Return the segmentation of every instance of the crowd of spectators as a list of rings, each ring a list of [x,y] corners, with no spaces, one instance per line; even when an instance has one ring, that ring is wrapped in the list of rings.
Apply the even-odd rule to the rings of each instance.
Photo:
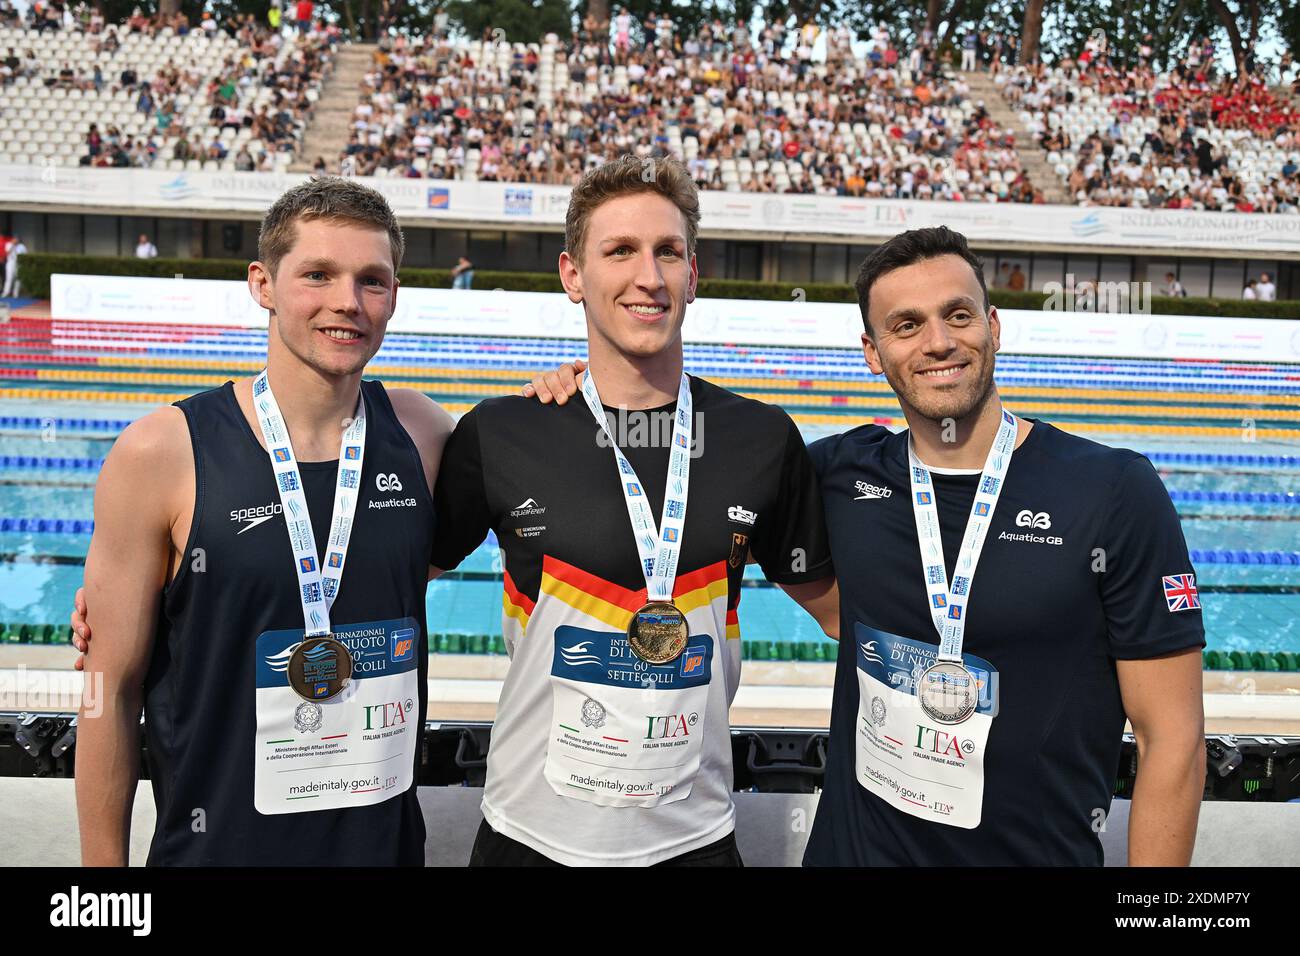
[[[297,147],[312,114],[316,95],[331,69],[341,31],[318,22],[295,36],[260,22],[251,14],[235,14],[220,26],[208,11],[193,27],[185,14],[145,16],[138,7],[124,24],[107,24],[92,6],[48,3],[28,9],[29,22],[16,24],[27,29],[59,30],[82,35],[87,55],[82,61],[43,62],[34,50],[7,46],[0,61],[0,86],[24,77],[38,89],[80,91],[88,96],[114,98],[124,93],[134,109],[133,132],[124,130],[119,113],[106,106],[106,119],[86,124],[81,165],[150,168],[158,159],[232,162],[234,169],[270,171]],[[122,54],[123,42],[131,33],[158,40],[195,34],[201,52],[204,40],[220,33],[227,39],[230,51],[206,68],[200,56],[169,55],[152,70],[141,71],[141,61]],[[42,102],[38,91],[24,97],[34,105]]]
[[[813,58],[821,30],[812,22],[792,31],[775,22],[753,36],[745,25],[714,22],[684,36],[666,16],[638,24],[624,9],[604,28],[588,17],[567,41],[549,34],[539,46],[453,43],[438,30],[416,40],[384,37],[362,85],[349,139],[336,171],[347,174],[571,184],[587,169],[622,153],[674,152],[685,161],[702,189],[981,201],[1043,201],[1021,171],[1013,135],[998,126],[924,35],[906,54],[895,47],[885,26],[876,28],[864,56],[854,57],[847,28],[832,29],[824,38],[825,56]]]
[[[1300,109],[1293,98],[1297,91],[1270,87],[1260,72],[1237,77],[1216,69],[1213,43],[1197,40],[1167,72],[1153,69],[1150,43],[1144,43],[1134,65],[1116,64],[1106,53],[1104,39],[1092,39],[1077,58],[1066,58],[1057,67],[1021,66],[1005,76],[1004,95],[1011,104],[1023,108],[1040,144],[1063,179],[1073,200],[1079,204],[1240,212],[1293,213],[1300,211]],[[1289,54],[1283,57],[1282,74],[1291,68]]]
[[[1158,70],[1149,36],[1127,64],[1112,56],[1101,33],[1055,66],[1018,63],[1017,37],[986,30],[961,30],[944,47],[925,29],[904,49],[881,23],[854,49],[848,27],[725,24],[718,20],[684,32],[666,15],[640,21],[618,6],[606,23],[587,15],[568,38],[550,34],[539,44],[452,41],[446,11],[437,9],[432,30],[420,37],[384,36],[362,82],[346,145],[335,163],[317,162],[317,172],[569,185],[591,167],[623,153],[671,152],[684,160],[702,189],[990,202],[1044,202],[1024,172],[1011,134],[971,92],[965,73],[987,69],[1032,130],[1073,201],[1085,205],[1275,212],[1300,212],[1300,108],[1286,89],[1269,87],[1262,70],[1239,77],[1218,70],[1213,42],[1198,39],[1169,68]],[[279,169],[301,140],[341,34],[314,17],[312,0],[279,0],[263,23],[246,14],[148,16],[138,6],[124,23],[109,24],[90,3],[38,0],[19,15],[11,0],[0,0],[0,26],[84,36],[86,57],[43,58],[20,44],[0,48],[0,88],[26,77],[29,90],[51,89],[130,101],[132,122],[117,108],[83,127],[85,166],[149,166],[162,161],[207,160],[245,171]],[[152,38],[221,35],[235,40],[231,51],[209,64],[175,55],[145,68],[121,54],[125,39],[136,34]],[[1282,57],[1281,75],[1292,69],[1289,52]]]
[[[193,30],[210,35],[222,28],[233,36],[245,18],[233,13],[224,25],[218,23],[210,12],[203,12],[199,24],[191,26],[188,16],[181,12],[170,15],[144,13],[140,6],[134,7],[131,15],[121,24],[107,24],[100,8],[80,0],[76,4],[62,0],[37,0],[20,13],[10,0],[0,0],[0,27],[30,30],[40,33],[79,32],[106,37],[121,32],[154,37],[167,30],[182,37]],[[115,49],[114,41],[110,41],[109,51]]]

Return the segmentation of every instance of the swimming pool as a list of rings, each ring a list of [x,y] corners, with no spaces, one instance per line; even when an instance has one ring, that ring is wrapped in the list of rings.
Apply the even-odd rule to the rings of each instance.
[[[1300,365],[1038,357],[1005,354],[998,359],[998,382],[1009,407],[1107,444],[1133,448],[1151,456],[1174,500],[1196,565],[1210,649],[1300,652]],[[0,624],[65,623],[72,595],[82,577],[98,465],[124,424],[155,406],[254,370],[265,353],[265,331],[26,320],[0,329]],[[870,374],[857,350],[687,345],[687,370],[787,409],[810,441],[869,420],[901,428],[901,414],[884,380]],[[583,354],[583,342],[547,339],[500,339],[392,334],[371,366],[372,377],[422,389],[458,413],[487,396],[514,392],[531,371]],[[449,578],[431,584],[427,596],[430,634],[500,635],[500,564],[490,538]],[[824,639],[809,617],[750,567],[739,613],[745,641],[818,643]]]

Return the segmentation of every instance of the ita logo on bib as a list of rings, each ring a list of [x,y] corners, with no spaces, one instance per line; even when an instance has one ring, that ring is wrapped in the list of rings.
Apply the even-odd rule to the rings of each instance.
[[[908,437],[909,483],[928,610],[939,639],[938,648],[856,624],[860,700],[856,764],[859,784],[905,813],[952,826],[975,828],[981,820],[984,776],[984,748],[996,709],[996,675],[989,663],[962,653],[968,608],[978,564],[1013,457],[1018,430],[1016,417],[1002,408],[998,430],[988,450],[949,585],[935,499],[936,491],[929,468],[919,459],[911,433]]]
[[[327,673],[337,675],[340,663],[350,677],[342,691],[319,700],[304,699],[293,685],[301,648],[325,646],[305,637],[301,628],[265,632],[257,638],[254,804],[260,813],[269,815],[371,805],[405,792],[412,786],[415,749],[419,738],[418,623],[412,618],[333,626],[333,639],[343,648],[344,661],[327,664]]]
[[[969,829],[979,825],[982,812],[985,749],[992,720],[997,715],[998,674],[988,661],[964,653],[961,666],[974,682],[974,708],[959,724],[933,720],[916,696],[919,683],[937,661],[935,646],[856,623],[854,632],[860,698],[856,739],[856,776],[861,786],[901,811],[931,821]]]
[[[641,659],[631,647],[625,633],[562,625],[555,629],[551,676],[553,695],[552,724],[545,771],[547,779],[557,794],[602,805],[649,807],[686,798],[698,771],[715,646],[712,636],[693,634],[681,654],[671,662],[657,664]]]

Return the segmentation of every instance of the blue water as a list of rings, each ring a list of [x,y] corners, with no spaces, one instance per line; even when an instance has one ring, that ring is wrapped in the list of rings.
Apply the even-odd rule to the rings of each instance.
[[[1300,651],[1300,565],[1201,564],[1197,569],[1210,648],[1223,650]],[[0,621],[7,623],[61,623],[67,619],[72,594],[81,580],[88,535],[0,531]],[[1178,506],[1189,549],[1282,552],[1300,551],[1300,505],[1182,502]],[[0,468],[0,518],[90,519],[92,513],[94,472],[22,467]],[[452,581],[431,583],[427,597],[430,632],[500,634],[501,586],[497,581]],[[1295,494],[1300,488],[1300,467],[1247,465],[1159,465],[1158,470],[1170,490]],[[746,587],[739,609],[742,636],[752,640],[820,640],[823,636],[811,619],[777,588]],[[0,432],[0,456],[103,458],[114,439],[66,433],[43,437],[38,430]],[[1146,440],[1120,434],[1107,442],[1154,452],[1175,451],[1259,456],[1296,455],[1300,446],[1276,442],[1246,445],[1228,441]],[[486,541],[459,570],[500,572],[495,546]],[[1269,587],[1292,593],[1223,593],[1212,589],[1232,586]],[[52,415],[81,415],[68,403],[60,403]],[[805,428],[809,441],[833,429]],[[131,417],[130,412],[117,405],[113,417]],[[762,578],[752,566],[747,577]],[[15,414],[1,406],[0,414]]]
[[[1297,365],[1261,364],[1250,366],[1001,354],[996,374],[1000,385],[1093,388],[1092,398],[1123,404],[1125,390],[1163,391],[1167,402],[1183,403],[1189,390],[1218,393],[1220,402],[1246,407],[1273,406],[1268,426],[1294,431],[1294,441],[1258,441],[1244,432],[1239,441],[1127,433],[1119,422],[1112,433],[1087,433],[1093,440],[1161,455],[1194,453],[1230,456],[1224,460],[1197,464],[1160,461],[1157,466],[1179,509],[1189,549],[1251,560],[1253,556],[1286,558],[1300,549],[1300,505],[1257,498],[1300,492],[1300,408],[1279,415],[1281,397],[1300,394]],[[125,421],[146,413],[151,406],[127,402],[62,401],[41,403],[0,401],[0,431],[0,621],[7,623],[56,623],[66,620],[71,597],[82,576],[88,535],[5,530],[42,519],[86,521],[92,517],[94,461],[106,455],[115,437],[112,431],[95,432],[75,424],[78,419]],[[1200,563],[1197,568],[1210,647],[1222,650],[1300,650],[1300,565],[1284,560],[1274,564]],[[711,377],[773,377],[794,395],[833,393],[838,382],[854,387],[883,380],[870,374],[857,350],[687,345],[687,371]],[[407,376],[425,377],[431,367],[463,369],[466,382],[495,368],[524,374],[585,353],[585,343],[550,339],[496,339],[391,333],[375,362],[412,368]],[[499,634],[502,589],[498,581],[443,580],[429,586],[429,631]],[[266,331],[193,329],[186,342],[143,329],[122,336],[149,355],[258,360],[265,356]],[[750,640],[818,640],[820,629],[777,588],[745,587],[739,612],[742,635]],[[52,365],[62,356],[104,355],[102,332],[66,323],[53,330],[48,347]],[[462,565],[461,571],[499,572],[498,552],[487,542]],[[78,460],[83,467],[63,469],[5,458]],[[847,415],[843,426],[809,426],[803,432],[810,441],[854,424]],[[1197,501],[1207,492],[1251,495],[1250,502]],[[1233,426],[1232,420],[1206,418],[1204,423]],[[799,401],[797,397],[772,395],[768,401]],[[1193,425],[1196,419],[1170,419],[1171,423]],[[1250,588],[1254,593],[1229,592],[1223,588]],[[104,386],[125,393],[131,386]]]

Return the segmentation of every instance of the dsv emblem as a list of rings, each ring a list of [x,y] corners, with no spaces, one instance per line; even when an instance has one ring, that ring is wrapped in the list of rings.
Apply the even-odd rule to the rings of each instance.
[[[1050,515],[1046,512],[1035,513],[1027,509],[1021,511],[1017,514],[1015,523],[1019,527],[1029,527],[1043,529],[1050,529],[1051,525]]]
[[[376,486],[379,491],[384,492],[399,492],[403,490],[403,486],[398,477],[395,473],[385,474],[381,473],[376,476]]]

